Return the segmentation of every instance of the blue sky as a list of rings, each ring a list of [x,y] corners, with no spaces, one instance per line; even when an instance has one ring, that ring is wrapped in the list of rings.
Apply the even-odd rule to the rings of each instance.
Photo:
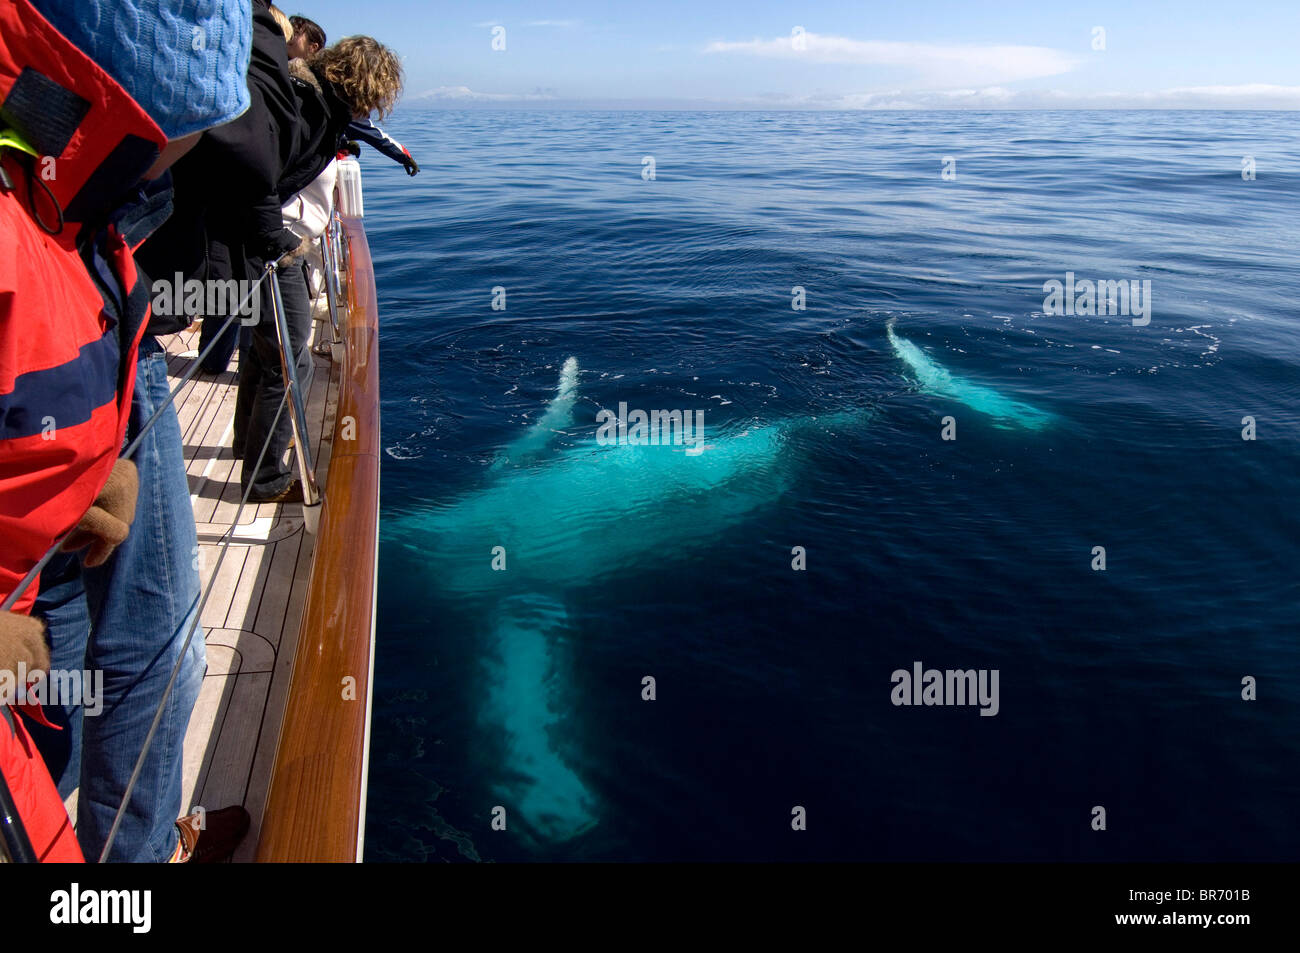
[[[1068,2],[908,0],[777,4],[664,0],[637,3],[551,2],[459,4],[393,0],[310,0],[300,9],[290,0],[285,12],[307,15],[322,25],[331,38],[366,32],[397,49],[407,67],[406,105],[538,105],[719,106],[788,108],[1115,107],[1300,108],[1300,0],[1252,2]],[[492,50],[493,27],[504,27],[505,50]],[[1094,49],[1095,27],[1104,28],[1104,50]]]

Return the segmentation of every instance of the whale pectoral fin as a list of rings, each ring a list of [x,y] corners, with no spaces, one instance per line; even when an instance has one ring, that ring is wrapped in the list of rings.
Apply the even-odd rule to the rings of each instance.
[[[913,343],[895,333],[894,320],[890,319],[886,326],[887,337],[895,356],[907,366],[921,391],[925,393],[954,400],[992,419],[996,427],[1041,430],[1055,419],[1052,414],[1012,397],[1007,396],[990,386],[976,383],[954,375]]]
[[[565,676],[556,666],[555,649],[568,632],[568,615],[562,603],[537,593],[507,598],[496,607],[493,634],[496,644],[489,665],[489,701],[486,719],[503,730],[506,758],[498,791],[530,831],[544,841],[557,842],[573,838],[597,823],[592,811],[593,798],[578,775],[556,748],[554,735],[562,721],[556,686]]]
[[[556,396],[548,403],[547,408],[539,420],[527,429],[524,434],[501,451],[493,464],[493,469],[525,462],[548,449],[556,433],[573,427],[573,409],[577,399],[579,366],[575,357],[571,356],[565,360],[560,373]]]

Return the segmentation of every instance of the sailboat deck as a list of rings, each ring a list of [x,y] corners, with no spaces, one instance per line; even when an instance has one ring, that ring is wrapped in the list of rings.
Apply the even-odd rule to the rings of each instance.
[[[232,860],[254,860],[286,704],[316,539],[305,531],[301,504],[248,504],[241,510],[240,461],[233,459],[230,444],[237,389],[237,356],[226,373],[214,376],[200,372],[176,397],[198,538],[200,575],[206,599],[200,615],[206,637],[207,671],[185,740],[183,806],[213,810],[241,803],[252,816],[252,827]],[[320,485],[326,485],[341,375],[329,356],[313,354],[315,369],[308,396],[307,417]],[[199,340],[195,328],[164,339],[172,383],[187,371]]]

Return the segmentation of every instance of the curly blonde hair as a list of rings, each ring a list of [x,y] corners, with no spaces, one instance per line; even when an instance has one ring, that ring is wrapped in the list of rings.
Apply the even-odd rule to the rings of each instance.
[[[393,51],[369,36],[346,37],[317,53],[309,64],[332,83],[355,115],[368,115],[376,111],[381,119],[391,112],[401,92],[403,84],[403,73],[400,61]]]

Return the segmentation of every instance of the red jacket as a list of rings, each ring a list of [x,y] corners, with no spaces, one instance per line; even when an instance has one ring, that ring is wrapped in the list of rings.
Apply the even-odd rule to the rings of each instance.
[[[131,403],[136,351],[148,312],[148,289],[138,279],[118,211],[166,142],[164,135],[142,109],[113,79],[53,28],[24,0],[0,0],[0,124],[17,131],[43,158],[31,159],[7,148],[0,157],[14,190],[0,192],[0,599],[5,598],[54,541],[77,523],[103,486],[120,451]],[[28,203],[33,201],[39,218],[54,229],[61,209],[64,227],[52,236],[39,225]],[[15,608],[27,612],[36,594],[32,585]]]
[[[11,188],[0,188],[0,599],[6,598],[58,537],[76,525],[101,490],[121,449],[131,404],[138,344],[148,318],[149,291],[137,277],[130,246],[137,185],[166,142],[159,128],[114,80],[50,25],[24,0],[0,0],[0,125],[14,131],[39,154],[37,159],[8,148],[0,156],[0,165]],[[77,862],[83,858],[57,791],[20,718],[3,709],[0,720],[0,767],[39,859]],[[15,606],[16,611],[28,612],[37,592],[33,584]]]
[[[0,767],[37,858],[42,862],[83,862],[83,856],[71,823],[37,749],[20,718],[10,709],[0,708]]]

